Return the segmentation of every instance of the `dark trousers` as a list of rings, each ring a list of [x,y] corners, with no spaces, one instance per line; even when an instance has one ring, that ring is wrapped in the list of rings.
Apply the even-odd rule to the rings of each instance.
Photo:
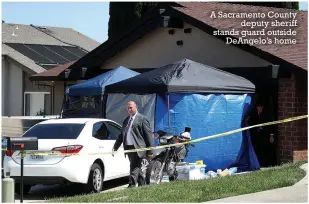
[[[129,186],[135,187],[138,183],[139,186],[144,185],[145,185],[145,179],[143,175],[143,173],[141,169],[142,163],[142,158],[140,158],[136,152],[129,152],[128,155],[130,163],[130,169]],[[132,149],[135,149],[134,146],[126,146],[125,150],[126,149],[128,150]]]
[[[271,144],[269,141],[269,136],[268,138],[267,133],[256,133],[251,135],[252,139],[252,143],[254,148],[261,167],[267,167],[272,166],[276,164],[276,149],[275,144]]]
[[[266,137],[264,134],[257,132],[253,132],[255,133],[251,133],[252,143],[253,146],[257,157],[260,165],[262,167],[266,167],[267,165],[267,145],[268,145]]]

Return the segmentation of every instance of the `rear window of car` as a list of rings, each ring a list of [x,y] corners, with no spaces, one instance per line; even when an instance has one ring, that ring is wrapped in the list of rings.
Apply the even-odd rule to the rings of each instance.
[[[39,139],[76,139],[84,128],[85,124],[78,124],[63,123],[59,124],[39,124],[33,127],[26,132],[23,136],[24,137],[36,137]]]

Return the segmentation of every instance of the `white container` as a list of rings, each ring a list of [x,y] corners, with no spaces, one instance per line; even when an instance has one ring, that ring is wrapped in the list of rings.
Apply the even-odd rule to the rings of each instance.
[[[176,169],[178,173],[178,180],[189,180],[189,173],[191,165],[187,163],[182,163],[184,164],[180,164],[176,166]]]
[[[204,179],[205,177],[205,169],[206,165],[198,165],[195,164],[191,165],[189,173],[189,180],[197,180]]]
[[[205,169],[206,165],[198,165],[194,163],[181,163],[183,164],[178,164],[176,167],[176,169],[178,173],[178,180],[194,180],[205,179]]]

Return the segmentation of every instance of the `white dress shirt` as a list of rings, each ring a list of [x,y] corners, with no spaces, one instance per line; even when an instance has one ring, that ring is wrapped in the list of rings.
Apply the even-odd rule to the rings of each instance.
[[[130,117],[128,121],[129,122],[131,118],[132,117],[133,117],[130,125],[128,129],[128,131],[126,139],[126,145],[134,145],[133,141],[132,130],[132,125],[134,121],[135,117],[137,113],[135,115]]]

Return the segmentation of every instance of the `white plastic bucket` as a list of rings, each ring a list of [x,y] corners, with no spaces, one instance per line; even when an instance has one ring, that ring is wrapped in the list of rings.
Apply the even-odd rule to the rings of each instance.
[[[178,180],[189,180],[189,173],[191,165],[188,163],[181,163],[183,164],[178,164],[176,167],[176,169],[178,173]]]
[[[189,173],[189,180],[197,180],[204,179],[205,177],[205,169],[206,165],[199,165],[193,164],[195,165],[191,165]]]
[[[206,165],[198,165],[194,163],[181,163],[183,164],[178,164],[176,167],[176,169],[178,173],[178,180],[195,180],[204,179],[205,177],[205,169]]]

